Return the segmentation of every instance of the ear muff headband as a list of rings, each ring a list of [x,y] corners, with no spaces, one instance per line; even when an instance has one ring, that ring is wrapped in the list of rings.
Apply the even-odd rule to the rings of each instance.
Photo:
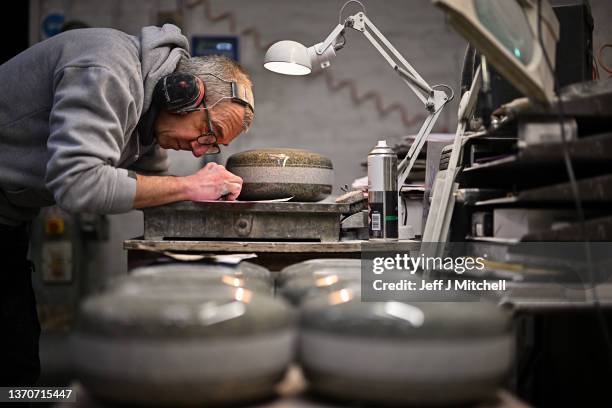
[[[195,75],[187,74],[170,74],[161,78],[157,83],[154,89],[153,96],[154,103],[160,108],[170,112],[178,112],[196,108],[203,102],[205,95],[205,87],[203,81]]]

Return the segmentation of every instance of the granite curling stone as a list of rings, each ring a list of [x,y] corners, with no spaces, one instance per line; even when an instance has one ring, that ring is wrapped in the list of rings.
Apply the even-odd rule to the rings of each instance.
[[[277,294],[281,295],[293,305],[298,306],[304,301],[310,297],[333,292],[351,285],[360,285],[360,269],[354,269],[347,273],[346,270],[340,270],[336,268],[321,268],[307,275],[301,276],[297,276],[287,281],[277,289]]]
[[[310,202],[319,201],[331,194],[333,182],[333,166],[330,158],[305,150],[281,148],[266,148],[246,151],[234,154],[228,158],[226,165],[227,170],[239,176],[243,179],[242,191],[239,197],[240,200],[266,200],[293,197],[291,201],[304,202]]]
[[[216,286],[190,288],[184,285],[158,286],[144,285],[138,290],[135,284],[130,292],[114,291],[90,297],[81,306],[73,339],[74,361],[77,378],[95,399],[116,404],[171,407],[244,403],[273,395],[275,386],[283,377],[292,360],[295,335],[293,313],[290,307],[282,301],[247,289]]]
[[[454,301],[442,302],[361,302],[358,288],[346,288],[332,293],[310,298],[302,304],[300,319],[300,336],[298,346],[298,359],[313,392],[339,400],[387,405],[409,405],[422,406],[463,404],[492,397],[511,367],[514,343],[510,315],[493,304],[480,301],[460,301],[463,297],[459,295]]]
[[[314,275],[320,275],[326,273],[331,273],[336,274],[342,277],[347,277],[360,276],[361,266],[361,259],[339,258],[319,258],[304,261],[290,265],[281,270],[276,279],[277,285],[281,287],[287,282],[294,278]]]
[[[223,285],[233,287],[241,287],[256,291],[273,293],[273,280],[268,269],[248,262],[243,262],[236,266],[220,264],[175,263],[171,263],[147,266],[134,269],[127,275],[112,280],[109,285],[109,290],[123,290],[134,285],[185,285],[197,287],[215,285]]]

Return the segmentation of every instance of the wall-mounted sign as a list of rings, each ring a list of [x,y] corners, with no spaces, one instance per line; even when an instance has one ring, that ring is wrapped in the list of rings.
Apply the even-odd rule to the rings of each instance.
[[[236,61],[239,61],[239,38],[235,36],[194,36],[192,39],[192,46],[191,48],[193,56],[224,55]]]
[[[51,37],[59,33],[65,20],[64,14],[60,13],[51,13],[46,15],[42,21],[41,28],[42,34],[43,32],[44,37]]]

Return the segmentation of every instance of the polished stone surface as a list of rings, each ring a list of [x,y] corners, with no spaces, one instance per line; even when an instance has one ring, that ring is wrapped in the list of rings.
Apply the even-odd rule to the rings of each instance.
[[[297,277],[309,276],[315,274],[335,273],[341,276],[354,276],[361,271],[361,259],[337,258],[321,258],[319,259],[311,259],[288,266],[281,270],[276,280],[278,285],[282,286],[288,281]]]
[[[296,336],[294,313],[288,305],[280,299],[244,288],[202,284],[193,280],[190,286],[186,280],[178,282],[149,283],[128,282],[114,290],[90,297],[82,304],[72,340],[76,377],[96,399],[126,406],[160,406],[169,407],[240,403],[256,400],[273,395],[275,387],[293,360],[293,348]]]
[[[291,326],[294,316],[289,307],[280,299],[276,299],[267,294],[244,288],[213,284],[207,285],[176,283],[170,283],[157,285],[132,283],[124,285],[121,290],[110,291],[90,297],[83,302],[77,321],[77,331],[104,336],[128,338],[132,337],[163,338],[220,338],[238,335],[247,335],[280,330]]]
[[[235,266],[223,264],[172,262],[173,263],[160,264],[137,268],[133,270],[127,275],[112,280],[108,285],[109,290],[123,290],[128,286],[149,284],[154,285],[177,285],[181,284],[191,286],[226,285],[232,287],[242,287],[252,290],[273,293],[273,279],[269,271],[264,267],[248,262],[243,262]]]
[[[313,296],[318,296],[331,293],[351,286],[359,285],[360,279],[359,270],[351,276],[344,275],[340,273],[333,273],[342,271],[330,269],[324,270],[320,270],[310,275],[293,278],[277,289],[277,294],[282,296],[295,306],[298,306]]]
[[[467,339],[499,335],[511,332],[511,323],[510,314],[489,301],[479,299],[466,293],[450,292],[446,295],[447,301],[423,301],[428,294],[415,293],[413,302],[362,302],[360,298],[360,287],[309,298],[301,307],[300,325],[303,329],[324,331],[330,333],[360,337],[372,337],[407,339],[417,339],[450,338]],[[411,319],[418,319],[418,324],[414,323]]]
[[[324,396],[343,401],[401,406],[459,405],[486,400],[492,397],[511,367],[514,344],[510,315],[493,304],[484,302],[464,293],[450,292],[444,302],[426,302],[418,294],[413,302],[361,302],[358,285],[307,298],[301,306],[298,359],[313,391]]]

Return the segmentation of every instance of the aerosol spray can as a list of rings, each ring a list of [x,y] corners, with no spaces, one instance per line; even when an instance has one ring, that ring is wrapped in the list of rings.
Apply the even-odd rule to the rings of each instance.
[[[397,174],[397,156],[384,140],[381,140],[368,155],[367,163],[368,173],[368,201],[370,214],[369,217],[369,235],[371,239],[389,239],[393,240],[398,238],[398,207]]]

